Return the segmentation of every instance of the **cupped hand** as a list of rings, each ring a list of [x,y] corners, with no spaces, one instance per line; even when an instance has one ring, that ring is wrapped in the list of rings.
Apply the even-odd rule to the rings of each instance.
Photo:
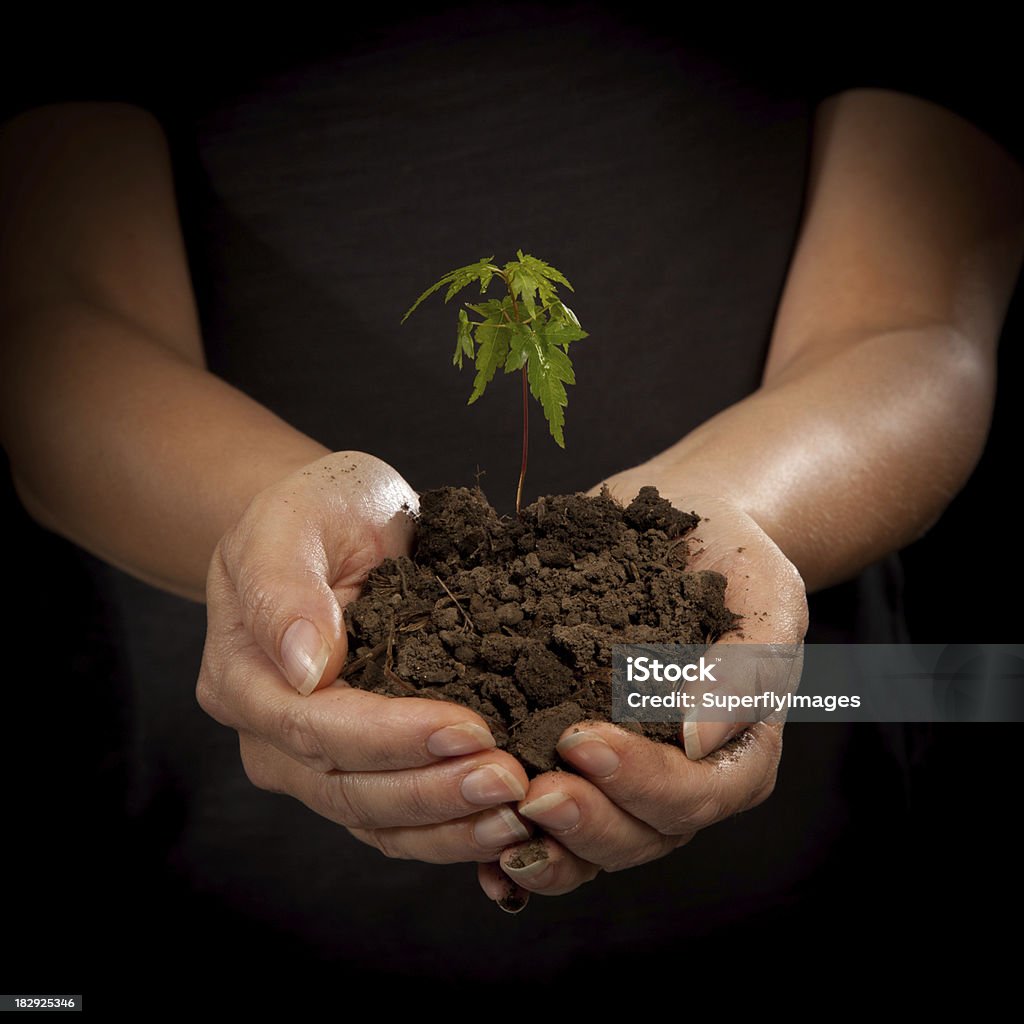
[[[258,494],[236,524],[222,538],[211,561],[207,584],[208,629],[197,689],[198,700],[208,715],[239,732],[241,757],[248,776],[259,788],[291,795],[389,856],[436,862],[495,860],[503,847],[529,836],[528,829],[506,805],[525,797],[528,779],[516,759],[498,750],[484,721],[472,711],[450,703],[414,698],[390,698],[351,688],[337,679],[348,652],[342,608],[356,598],[368,572],[385,558],[410,553],[418,497],[394,469],[370,455],[341,451],[318,460]]]
[[[535,778],[517,812],[544,831],[538,839],[506,849],[498,862],[479,865],[480,886],[494,900],[510,880],[524,891],[552,895],[569,892],[604,870],[617,871],[657,859],[688,842],[698,831],[764,801],[773,790],[782,746],[783,714],[749,722],[691,721],[682,726],[679,745],[656,743],[609,723],[583,722],[565,731],[558,745],[559,754],[578,774],[554,771]],[[737,628],[709,650],[708,657],[727,643],[769,644],[783,647],[789,655],[772,666],[769,679],[735,671],[722,688],[739,694],[770,689],[781,694],[798,683],[807,618],[805,587],[795,567],[749,515],[720,498],[674,493],[671,485],[658,487],[679,508],[696,511],[702,518],[691,538],[689,570],[716,570],[727,576],[726,605],[742,617]],[[607,481],[614,496],[627,503],[650,479],[625,474]]]

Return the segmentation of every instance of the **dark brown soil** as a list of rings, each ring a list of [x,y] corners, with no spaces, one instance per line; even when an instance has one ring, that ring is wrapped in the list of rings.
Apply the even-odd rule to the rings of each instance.
[[[415,557],[386,561],[369,575],[361,598],[346,609],[351,655],[341,675],[352,685],[384,694],[451,700],[474,709],[488,722],[499,745],[518,758],[531,776],[558,766],[555,745],[564,729],[584,719],[610,719],[612,645],[627,643],[708,643],[735,626],[736,618],[724,605],[725,576],[712,572],[687,572],[688,536],[698,522],[696,515],[679,511],[649,486],[625,509],[606,494],[596,498],[577,494],[541,498],[515,519],[500,519],[479,489],[444,488],[422,494]],[[639,727],[652,738],[675,742],[678,726],[652,723]]]

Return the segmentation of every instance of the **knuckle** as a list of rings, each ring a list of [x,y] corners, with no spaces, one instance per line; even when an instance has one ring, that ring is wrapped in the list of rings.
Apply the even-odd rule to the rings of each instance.
[[[325,772],[314,775],[314,798],[317,806],[326,816],[350,829],[375,830],[377,823],[372,815],[362,806],[350,784],[350,777],[341,772]],[[379,836],[375,836],[373,845],[379,845]]]
[[[223,704],[219,693],[213,682],[211,674],[204,665],[200,672],[196,687],[196,698],[199,705],[206,714],[223,724]]]
[[[289,699],[283,702],[278,720],[278,734],[289,751],[304,764],[317,772],[326,773],[332,770],[335,766],[332,760],[326,755],[321,737],[315,724],[309,713],[306,701]]]
[[[266,623],[272,619],[277,607],[273,574],[259,561],[249,561],[240,568],[237,574],[236,591],[245,619],[251,623]]]
[[[259,752],[252,749],[243,742],[240,750],[243,767],[247,778],[254,787],[269,792],[279,793],[283,791],[265,756]]]
[[[432,822],[446,815],[439,812],[436,803],[434,786],[419,777],[414,773],[410,773],[411,777],[404,782],[401,793],[395,793],[395,805],[400,808],[403,815],[407,820],[418,822]]]
[[[638,771],[622,777],[616,801],[624,806],[635,805],[660,805],[670,802],[673,787],[673,783],[665,773]]]
[[[382,836],[380,830],[349,827],[348,831],[354,838],[368,846],[379,851],[387,856],[391,856],[384,849]]]
[[[667,835],[679,835],[708,827],[727,816],[727,812],[717,786],[709,781],[696,796],[692,804],[682,813],[670,820],[661,831]]]
[[[372,844],[386,857],[390,859],[408,859],[408,855],[400,845],[389,829],[379,829],[372,833]]]

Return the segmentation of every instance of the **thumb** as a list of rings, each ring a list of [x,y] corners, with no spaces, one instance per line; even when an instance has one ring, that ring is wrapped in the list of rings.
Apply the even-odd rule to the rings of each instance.
[[[280,663],[286,677],[300,695],[307,695],[313,692],[323,681],[336,679],[347,656],[347,636],[344,629],[336,630],[331,623],[326,636],[324,630],[309,618],[297,618],[288,625],[283,634],[280,644]],[[333,665],[335,670],[330,674],[326,671],[329,665]]]
[[[236,623],[276,666],[299,694],[306,695],[336,679],[347,656],[347,640],[341,603],[331,586],[332,569],[321,541],[305,529],[293,533],[289,523],[264,519],[242,544],[225,537],[223,557],[228,587],[237,601]]]
[[[305,471],[257,495],[235,528],[221,540],[220,553],[227,584],[236,602],[235,618],[299,694],[307,695],[337,679],[349,651],[342,608],[356,597],[368,571],[386,556],[409,552],[413,528],[408,511],[415,508],[416,495],[387,464],[363,455],[358,463],[344,452],[313,463]],[[357,465],[361,468],[357,488],[333,484],[334,476]]]

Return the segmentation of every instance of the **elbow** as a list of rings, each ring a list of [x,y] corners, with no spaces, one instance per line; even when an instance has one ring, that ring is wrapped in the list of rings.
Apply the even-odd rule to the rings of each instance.
[[[909,445],[900,445],[911,452],[912,475],[917,477],[915,490],[919,493],[918,511],[908,542],[919,538],[931,528],[971,477],[984,452],[991,427],[996,393],[996,369],[995,346],[950,329],[930,341],[924,372],[907,406],[918,425],[907,425],[915,436]]]

